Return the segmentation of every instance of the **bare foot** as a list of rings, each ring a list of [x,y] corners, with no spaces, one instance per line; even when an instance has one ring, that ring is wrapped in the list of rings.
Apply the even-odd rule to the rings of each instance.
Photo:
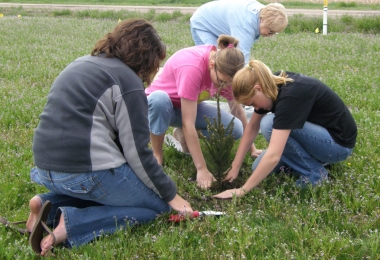
[[[36,222],[40,211],[42,207],[42,203],[40,197],[36,196],[32,198],[29,203],[30,211],[29,217],[26,223],[26,227],[29,232],[31,232]]]
[[[180,128],[175,128],[173,131],[173,135],[176,140],[179,141],[182,147],[183,152],[185,153],[189,153],[189,150],[187,145],[186,142],[183,132],[184,131]]]
[[[49,254],[51,249],[55,246],[61,243],[67,239],[67,232],[65,226],[63,214],[61,214],[58,226],[56,227],[52,233],[43,238],[40,244],[41,250],[41,256],[45,256]]]

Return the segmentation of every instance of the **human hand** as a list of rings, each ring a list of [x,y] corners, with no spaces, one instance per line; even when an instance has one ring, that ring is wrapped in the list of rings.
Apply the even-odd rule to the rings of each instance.
[[[242,187],[240,188],[227,190],[218,194],[214,195],[213,198],[224,199],[230,199],[234,197],[234,196],[239,197],[241,197],[245,195],[245,191]]]
[[[197,185],[203,189],[207,189],[207,188],[211,187],[213,181],[217,181],[216,180],[212,174],[207,170],[209,169],[204,169],[206,170],[198,170],[197,175]]]
[[[239,169],[235,168],[233,168],[232,166],[223,173],[228,175],[223,179],[223,181],[227,181],[232,182],[237,178],[239,173]]]
[[[168,203],[172,208],[172,209],[176,211],[181,215],[190,217],[193,216],[193,210],[190,204],[180,196],[177,193],[176,196],[170,201]]]
[[[264,150],[260,150],[256,149],[255,143],[254,145],[253,143],[250,149],[251,153],[251,157],[256,157],[260,156],[263,151]]]

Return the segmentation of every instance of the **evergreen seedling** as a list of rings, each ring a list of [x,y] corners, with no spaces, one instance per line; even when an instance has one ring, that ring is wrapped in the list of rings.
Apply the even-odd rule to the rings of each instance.
[[[234,126],[233,118],[225,129],[221,122],[220,103],[220,93],[218,92],[216,96],[217,100],[217,118],[211,119],[205,116],[205,120],[207,121],[207,129],[209,136],[208,138],[201,134],[200,133],[200,138],[203,142],[205,147],[205,155],[207,159],[207,163],[209,168],[213,174],[217,181],[213,184],[213,188],[217,190],[224,189],[222,180],[223,180],[225,176],[224,172],[230,167],[231,163],[231,152],[233,148],[235,141],[232,135],[232,131]]]

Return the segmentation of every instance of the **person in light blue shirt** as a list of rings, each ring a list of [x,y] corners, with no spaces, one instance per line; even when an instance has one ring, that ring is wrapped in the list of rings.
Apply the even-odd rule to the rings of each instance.
[[[260,36],[267,37],[282,32],[286,27],[288,23],[287,15],[285,11],[285,7],[281,4],[275,3],[264,5],[254,0],[221,0],[209,2],[201,6],[195,11],[190,20],[191,31],[193,40],[196,45],[211,44],[216,45],[218,37],[222,34],[227,34],[239,39],[239,49],[243,52],[245,59],[245,63],[248,64],[251,49],[254,43]]]

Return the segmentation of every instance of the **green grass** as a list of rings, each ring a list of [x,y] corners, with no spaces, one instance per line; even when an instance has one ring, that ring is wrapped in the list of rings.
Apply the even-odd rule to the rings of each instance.
[[[48,4],[79,4],[102,5],[129,5],[142,6],[140,5],[152,6],[153,9],[155,5],[156,6],[185,6],[196,7],[208,2],[208,0],[141,0],[6,0],[0,0],[0,2],[9,3],[21,3]],[[358,0],[357,2],[333,1],[335,2],[329,1],[328,8],[332,10],[380,10],[380,5],[376,4],[370,4],[367,2],[362,0]],[[279,1],[287,8],[295,8],[318,9],[323,8],[323,1],[307,1],[303,0],[299,1],[291,1],[287,0],[285,1]],[[276,1],[270,0],[272,1],[260,1],[261,3],[266,4]]]
[[[123,230],[111,236],[107,235],[90,244],[69,250],[58,246],[55,251],[57,259],[380,259],[380,171],[380,100],[379,75],[380,35],[375,26],[365,33],[357,25],[361,18],[347,17],[331,21],[331,32],[327,35],[316,34],[314,20],[302,16],[291,21],[287,32],[273,37],[259,39],[252,52],[254,58],[262,60],[274,71],[282,69],[297,71],[321,79],[339,94],[350,108],[357,122],[359,131],[357,145],[352,156],[344,162],[334,165],[330,171],[330,181],[323,186],[312,189],[300,190],[293,186],[294,180],[288,176],[270,176],[243,198],[224,201],[211,199],[212,192],[200,190],[195,183],[195,170],[190,157],[176,152],[173,147],[165,147],[165,170],[177,182],[179,193],[190,202],[194,209],[203,210],[207,209],[227,211],[227,216],[216,219],[211,218],[186,222],[175,225],[167,222],[167,216],[161,217],[147,225]],[[75,58],[89,53],[96,41],[115,26],[119,18],[123,19],[133,16],[144,17],[152,22],[168,47],[168,57],[181,48],[193,45],[188,22],[188,16],[176,14],[171,17],[150,13],[87,12],[55,14],[51,12],[30,14],[22,8],[13,13],[0,12],[6,14],[0,21],[0,92],[0,173],[0,214],[12,221],[26,219],[28,215],[28,200],[37,193],[46,192],[45,188],[31,183],[28,172],[33,165],[33,156],[31,150],[33,131],[37,124],[52,82],[61,70]],[[37,259],[27,243],[27,239],[0,227],[0,259]],[[243,165],[241,178],[248,179],[253,159],[247,156]],[[266,143],[260,135],[256,146],[266,149]],[[339,29],[343,23],[350,24],[350,33],[346,33],[346,26]],[[376,25],[377,17],[366,23]],[[18,19],[17,12],[25,12]]]

